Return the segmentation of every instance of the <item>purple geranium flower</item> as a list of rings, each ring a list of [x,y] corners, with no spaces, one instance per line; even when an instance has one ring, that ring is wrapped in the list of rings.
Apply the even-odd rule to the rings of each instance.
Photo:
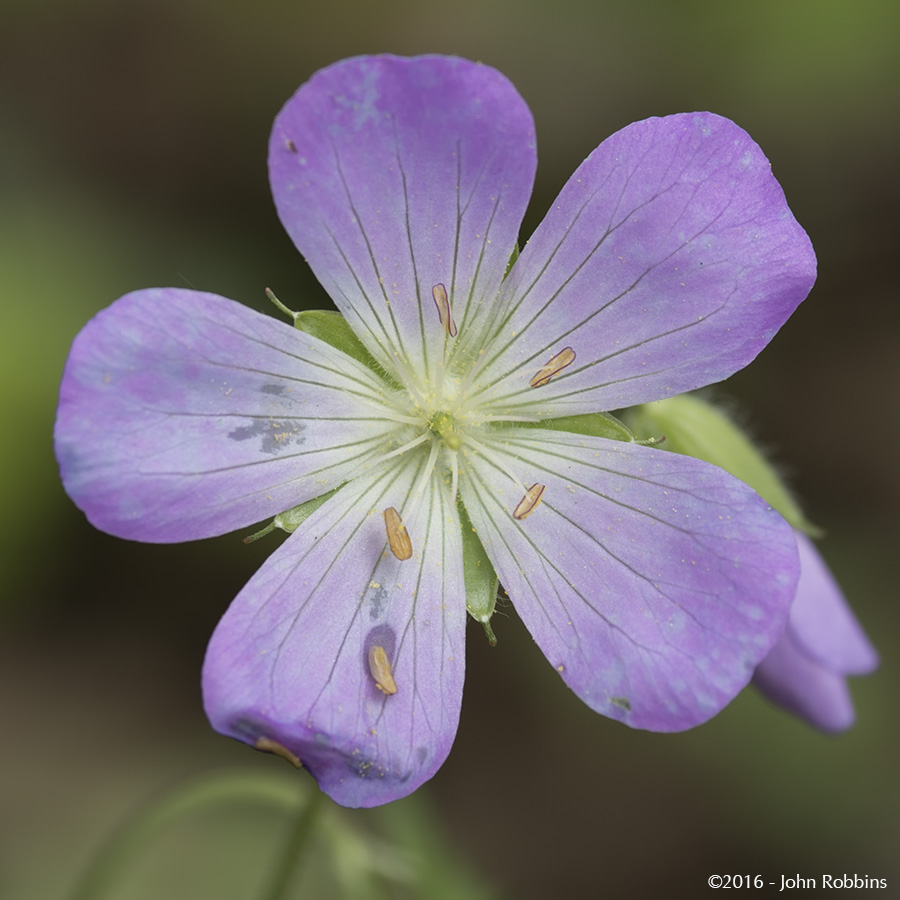
[[[447,755],[457,729],[464,675],[464,631],[473,529],[526,626],[564,681],[593,709],[635,727],[672,732],[706,721],[734,697],[782,633],[798,577],[796,541],[785,522],[740,481],[701,461],[606,437],[599,412],[653,400],[722,380],[757,356],[814,282],[815,257],[759,147],[733,122],[705,112],[633,123],[607,140],[579,167],[505,278],[532,185],[536,159],[532,115],[511,84],[494,69],[451,57],[381,57],[346,60],[317,73],[284,107],[273,127],[268,161],[276,206],[286,229],[372,358],[368,365],[313,336],[217,296],[175,288],[138,291],[122,298],[92,320],[75,340],[62,383],[55,443],[66,489],[96,526],[126,538],[160,542],[190,540],[242,528],[333,491],[275,552],[234,601],[211,638],[203,673],[204,704],[215,729],[308,766],[321,788],[345,806],[372,806],[406,795],[434,774]]]
[[[853,724],[855,716],[845,676],[867,674],[878,666],[878,656],[846,602],[839,587],[813,544],[804,534],[797,532],[801,572],[796,595],[784,633],[754,674],[753,683],[770,699],[814,726],[828,732],[844,731]]]

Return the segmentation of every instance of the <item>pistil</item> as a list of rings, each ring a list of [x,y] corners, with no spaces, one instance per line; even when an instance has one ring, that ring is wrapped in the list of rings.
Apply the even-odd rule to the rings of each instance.
[[[455,451],[459,449],[462,443],[461,437],[457,429],[456,419],[448,413],[441,411],[433,416],[429,424],[431,431],[441,438],[441,439],[449,449]]]

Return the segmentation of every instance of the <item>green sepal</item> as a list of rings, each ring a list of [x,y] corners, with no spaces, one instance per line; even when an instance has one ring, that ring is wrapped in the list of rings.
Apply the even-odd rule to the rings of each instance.
[[[665,441],[659,444],[661,448],[698,458],[718,466],[746,483],[794,527],[814,537],[821,535],[821,530],[807,519],[774,467],[738,427],[720,410],[695,396],[686,394],[632,408],[627,415],[636,434],[643,436],[665,437]]]
[[[288,533],[294,532],[306,519],[339,490],[344,485],[340,486],[276,515],[269,525],[244,539],[244,543],[250,543],[270,533],[276,528],[280,529]]]
[[[275,517],[274,522],[277,527],[289,533],[294,531],[314,512],[325,502],[344,486],[340,486],[279,514]]]
[[[317,310],[306,310],[295,314],[295,327],[329,344],[349,356],[365,365],[381,377],[392,381],[357,336],[341,313],[335,311]]]
[[[517,426],[562,431],[620,441],[635,442],[635,436],[629,427],[612,415],[605,413],[592,413],[546,419],[534,422],[513,423]]]
[[[462,502],[458,499],[457,506],[462,532],[463,561],[467,611],[475,620],[482,624],[489,642],[492,646],[496,646],[497,640],[491,627],[490,620],[495,610],[499,584],[499,580],[486,554]]]
[[[513,249],[508,261],[504,274],[503,279],[505,280],[509,273],[512,267],[518,258],[520,254],[520,250],[518,244],[516,244]]]

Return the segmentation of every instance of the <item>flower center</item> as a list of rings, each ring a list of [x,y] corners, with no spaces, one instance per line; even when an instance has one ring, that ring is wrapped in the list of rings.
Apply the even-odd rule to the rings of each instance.
[[[429,427],[432,433],[441,439],[450,450],[455,451],[461,447],[463,441],[455,419],[448,413],[440,411],[432,417],[429,423]]]
[[[447,290],[442,283],[431,288],[440,330],[426,384],[406,383],[412,408],[396,409],[397,422],[416,426],[418,434],[383,456],[382,460],[402,455],[419,447],[428,454],[425,464],[401,511],[392,506],[383,510],[388,548],[398,560],[408,559],[414,554],[409,531],[415,519],[426,487],[438,467],[442,472],[442,479],[449,473],[450,495],[456,502],[460,473],[460,453],[476,454],[504,473],[522,491],[523,499],[509,512],[514,519],[521,521],[531,514],[541,502],[545,486],[537,483],[526,487],[515,472],[516,459],[492,447],[491,423],[506,421],[524,421],[525,417],[479,411],[478,404],[466,400],[472,386],[479,362],[473,360],[466,374],[448,371],[446,363],[450,342],[457,337],[458,332]],[[575,352],[566,347],[549,360],[530,380],[531,387],[541,387],[575,360]]]

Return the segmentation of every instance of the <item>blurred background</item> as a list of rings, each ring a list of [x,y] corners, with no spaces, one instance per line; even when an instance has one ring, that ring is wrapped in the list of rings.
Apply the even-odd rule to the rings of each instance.
[[[291,307],[325,307],[328,300],[279,226],[270,198],[265,163],[269,127],[280,106],[313,71],[344,56],[373,52],[458,54],[496,66],[513,80],[535,114],[540,165],[523,237],[532,231],[573,169],[607,134],[644,117],[706,108],[737,120],[761,145],[819,256],[819,281],[812,294],[755,363],[718,390],[741,410],[827,536],[820,545],[883,659],[878,673],[852,682],[859,723],[844,736],[822,737],[747,690],[710,724],[679,736],[635,732],[591,713],[559,681],[508,606],[493,620],[500,645],[491,649],[471,622],[466,692],[458,738],[448,762],[417,798],[395,804],[388,817],[429,815],[445,862],[502,897],[697,896],[711,873],[871,876],[900,885],[900,790],[897,701],[900,618],[896,573],[900,498],[896,257],[900,135],[900,6],[893,0],[763,0],[747,4],[705,0],[457,0],[329,1],[325,3],[222,0],[4,0],[0,16],[0,397],[0,555],[0,897],[62,899],[92,853],[136,808],[191,777],[230,768],[281,773],[284,763],[214,735],[200,710],[199,672],[206,640],[228,603],[279,540],[274,536],[245,548],[237,535],[186,546],[143,546],[97,534],[61,491],[50,444],[56,391],[70,341],[91,315],[130,289],[171,284],[216,292],[264,310],[267,284]],[[157,845],[114,897],[250,897],[288,820],[261,813],[203,823]],[[381,812],[348,812],[348,828],[391,832]]]

